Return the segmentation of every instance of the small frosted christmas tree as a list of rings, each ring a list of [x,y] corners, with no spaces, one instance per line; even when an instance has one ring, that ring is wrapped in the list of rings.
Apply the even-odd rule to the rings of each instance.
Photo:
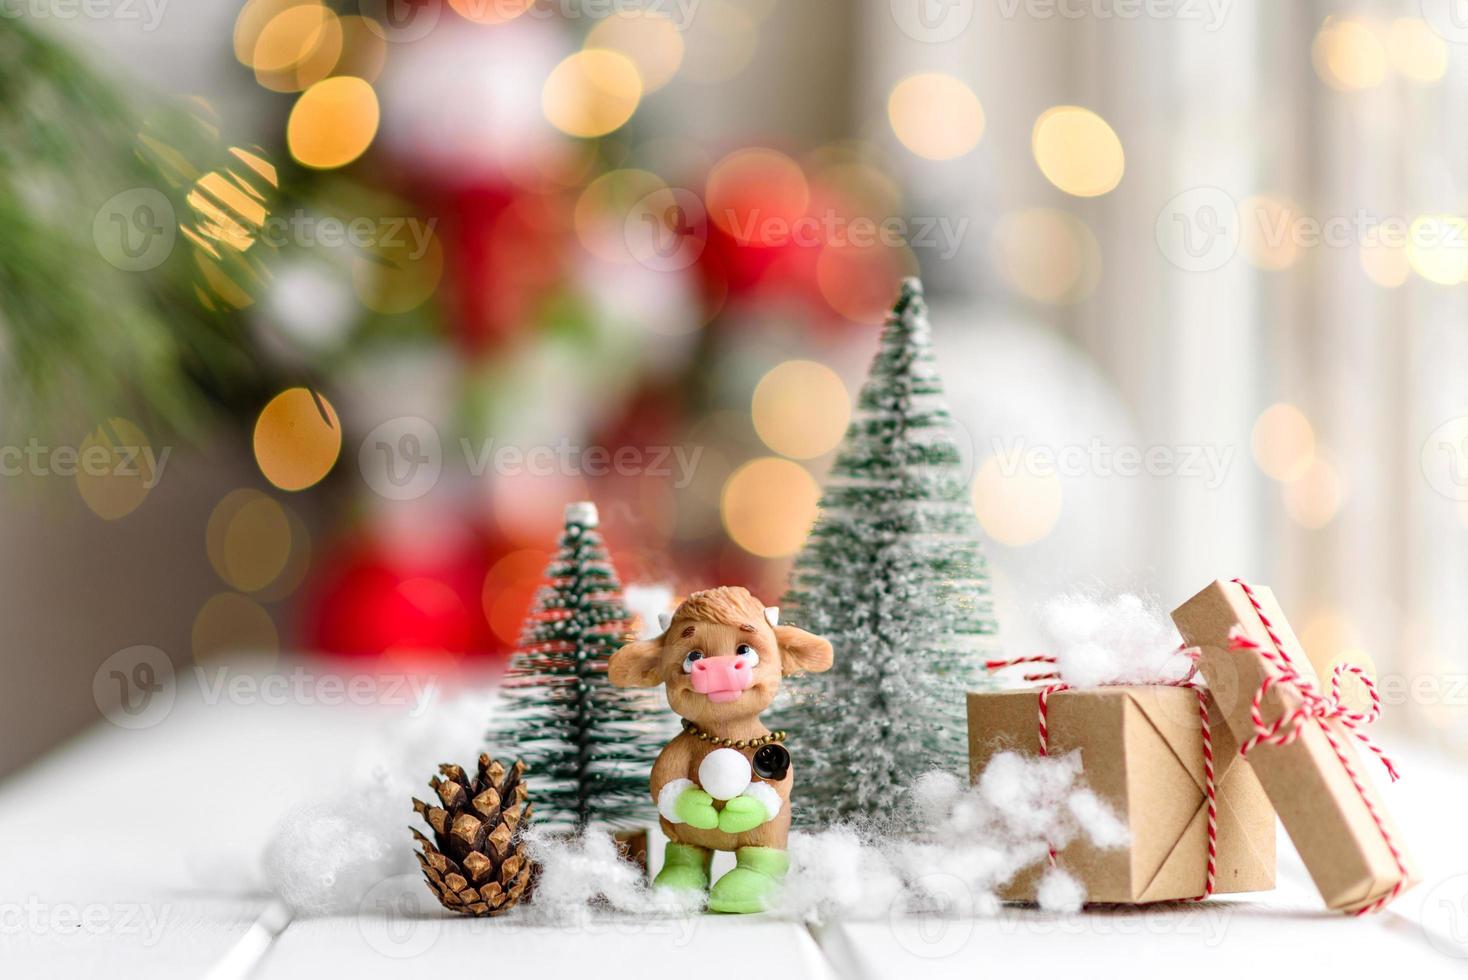
[[[799,772],[795,813],[804,821],[889,813],[904,785],[929,768],[966,772],[965,692],[992,687],[982,661],[996,631],[986,562],[934,360],[921,283],[908,278],[882,333],[881,342],[821,502],[821,514],[794,568],[791,587],[782,603],[791,621],[831,640],[837,653],[832,671],[795,679],[793,703],[778,717],[778,727],[789,729]]]
[[[488,736],[492,750],[506,758],[523,758],[536,800],[537,820],[556,829],[583,830],[590,826],[613,830],[648,818],[653,812],[648,786],[648,768],[667,738],[655,700],[642,691],[630,692],[611,687],[607,675],[607,660],[626,641],[631,618],[599,531],[596,507],[589,502],[568,505],[559,550],[547,567],[545,584],[525,625],[505,681],[503,709]]]

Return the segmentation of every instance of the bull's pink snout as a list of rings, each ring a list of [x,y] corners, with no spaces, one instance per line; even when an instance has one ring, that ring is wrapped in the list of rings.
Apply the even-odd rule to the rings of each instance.
[[[690,679],[694,691],[705,695],[714,703],[726,703],[736,700],[753,682],[753,672],[745,658],[734,656],[699,659],[693,663]]]

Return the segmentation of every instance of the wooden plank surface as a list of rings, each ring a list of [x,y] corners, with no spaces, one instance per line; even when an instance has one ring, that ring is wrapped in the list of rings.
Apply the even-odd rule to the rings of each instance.
[[[483,921],[445,917],[412,877],[383,884],[352,915],[293,919],[272,904],[259,874],[259,853],[284,808],[330,791],[384,721],[382,709],[204,701],[181,686],[179,701],[160,724],[137,732],[103,725],[0,786],[0,976],[198,977],[317,977],[329,971],[358,978],[469,970],[549,975],[646,978],[758,969],[763,978],[973,978],[1029,971],[1085,971],[1086,975],[1172,976],[1203,961],[1220,973],[1296,967],[1344,975],[1448,975],[1468,965],[1468,845],[1460,829],[1460,800],[1468,798],[1468,775],[1456,759],[1398,751],[1406,776],[1388,798],[1428,879],[1383,916],[1360,920],[1324,913],[1287,846],[1281,848],[1281,889],[1249,900],[1089,913],[1068,919],[1015,908],[996,918],[871,919],[807,926],[766,917],[702,917],[656,920],[601,914],[553,927],[523,916]]]
[[[704,916],[682,919],[640,920],[601,914],[571,925],[539,926],[501,919],[475,920],[435,915],[419,917],[370,910],[359,916],[320,918],[295,922],[284,933],[264,961],[259,977],[271,980],[332,975],[362,980],[441,975],[492,975],[653,980],[757,974],[764,980],[828,980],[834,976],[809,932],[798,924],[755,918]]]

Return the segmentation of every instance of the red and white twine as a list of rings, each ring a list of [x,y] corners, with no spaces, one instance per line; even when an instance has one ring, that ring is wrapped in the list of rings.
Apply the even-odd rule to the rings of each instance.
[[[1194,663],[1186,676],[1176,681],[1156,681],[1154,685],[1191,688],[1196,692],[1199,706],[1200,731],[1204,764],[1204,794],[1206,806],[1207,853],[1204,892],[1195,899],[1202,901],[1214,893],[1217,873],[1217,798],[1214,759],[1206,690],[1194,682],[1197,671],[1195,650],[1192,654]],[[1049,756],[1048,702],[1052,694],[1073,689],[1063,681],[1057,668],[1057,659],[1047,654],[1012,659],[986,661],[986,668],[993,670],[1028,664],[1043,664],[1053,669],[1024,675],[1025,680],[1032,683],[1049,682],[1038,691],[1038,732],[1039,754],[1043,757]],[[1056,864],[1056,852],[1052,845],[1049,850],[1051,864]]]
[[[1340,738],[1329,722],[1333,721],[1378,757],[1393,782],[1400,776],[1391,759],[1362,728],[1378,719],[1382,707],[1374,682],[1359,666],[1339,663],[1332,672],[1330,695],[1321,695],[1308,675],[1301,675],[1285,651],[1285,646],[1249,585],[1241,579],[1233,579],[1247,597],[1274,648],[1263,647],[1236,629],[1230,635],[1230,649],[1254,651],[1272,668],[1253,697],[1250,710],[1254,734],[1241,745],[1240,754],[1245,756],[1260,744],[1287,745],[1299,739],[1307,720],[1314,720],[1355,787],[1395,863],[1399,878],[1389,892],[1355,912],[1358,916],[1379,911],[1401,894],[1410,875],[1402,852]],[[1292,688],[1301,703],[1268,725],[1263,718],[1263,702],[1271,687]],[[1364,712],[1349,709],[1341,700],[1341,683],[1348,674],[1359,679],[1370,699],[1370,709]]]

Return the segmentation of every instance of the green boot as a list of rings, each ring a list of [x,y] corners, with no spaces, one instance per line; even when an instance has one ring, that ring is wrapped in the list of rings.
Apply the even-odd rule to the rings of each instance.
[[[707,908],[712,911],[731,913],[753,913],[765,911],[773,904],[780,885],[790,865],[787,851],[773,848],[751,846],[740,848],[736,853],[736,867],[720,878],[711,891]]]
[[[669,841],[666,846],[663,866],[653,883],[655,887],[702,892],[708,889],[710,877],[709,870],[713,852],[701,847]]]

